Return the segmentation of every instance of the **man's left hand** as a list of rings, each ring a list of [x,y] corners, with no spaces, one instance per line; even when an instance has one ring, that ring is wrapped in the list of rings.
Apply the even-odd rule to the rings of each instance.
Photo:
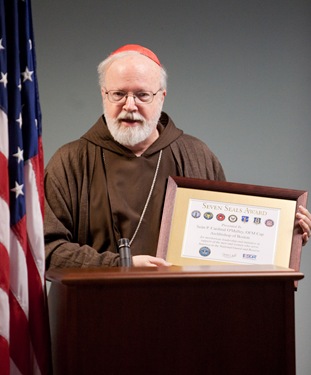
[[[308,241],[311,235],[311,214],[307,209],[302,206],[299,206],[296,214],[296,218],[299,220],[298,222],[303,232],[302,237],[303,241],[303,245],[305,245]]]

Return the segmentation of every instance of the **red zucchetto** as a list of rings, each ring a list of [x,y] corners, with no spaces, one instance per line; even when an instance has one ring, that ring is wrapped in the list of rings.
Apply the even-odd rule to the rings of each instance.
[[[157,56],[149,49],[145,47],[135,44],[128,44],[119,48],[110,54],[113,55],[127,51],[135,51],[141,54],[146,56],[152,60],[157,64],[160,66],[161,66],[161,64]]]

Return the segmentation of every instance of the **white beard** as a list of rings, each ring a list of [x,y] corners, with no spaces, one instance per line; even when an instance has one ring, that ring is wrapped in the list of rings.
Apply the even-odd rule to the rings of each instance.
[[[158,112],[154,117],[154,118],[147,122],[144,117],[137,113],[130,113],[123,111],[119,114],[117,118],[112,118],[106,117],[107,126],[111,134],[116,141],[121,144],[125,146],[134,146],[140,143],[145,141],[152,133],[156,127],[161,113],[161,107]],[[131,127],[132,126],[123,126],[121,122],[123,119],[139,121],[142,124]]]

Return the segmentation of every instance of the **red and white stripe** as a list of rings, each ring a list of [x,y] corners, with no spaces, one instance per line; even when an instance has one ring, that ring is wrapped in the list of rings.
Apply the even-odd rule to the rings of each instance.
[[[44,274],[45,270],[43,229],[43,196],[42,177],[43,173],[42,152],[30,160],[26,161],[24,169],[24,175],[26,202],[26,214],[14,227],[10,228],[9,191],[8,151],[8,122],[6,114],[0,110],[0,168],[1,172],[0,193],[0,371],[1,375],[17,374],[25,375],[48,374],[49,355],[48,327]]]
[[[0,361],[3,375],[9,374],[9,347],[10,335],[9,331],[10,317],[9,301],[10,263],[10,256],[9,252],[10,246],[10,222],[9,199],[8,165],[8,120],[6,114],[0,109],[0,168],[1,172],[0,195],[0,276],[0,355]]]

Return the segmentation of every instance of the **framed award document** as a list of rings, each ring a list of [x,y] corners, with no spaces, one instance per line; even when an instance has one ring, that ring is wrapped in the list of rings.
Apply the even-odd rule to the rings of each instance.
[[[176,265],[183,266],[190,265],[249,264],[267,264],[299,270],[302,244],[301,230],[295,216],[298,205],[306,206],[308,193],[304,191],[262,186],[179,177],[169,177],[161,224],[157,255]]]

